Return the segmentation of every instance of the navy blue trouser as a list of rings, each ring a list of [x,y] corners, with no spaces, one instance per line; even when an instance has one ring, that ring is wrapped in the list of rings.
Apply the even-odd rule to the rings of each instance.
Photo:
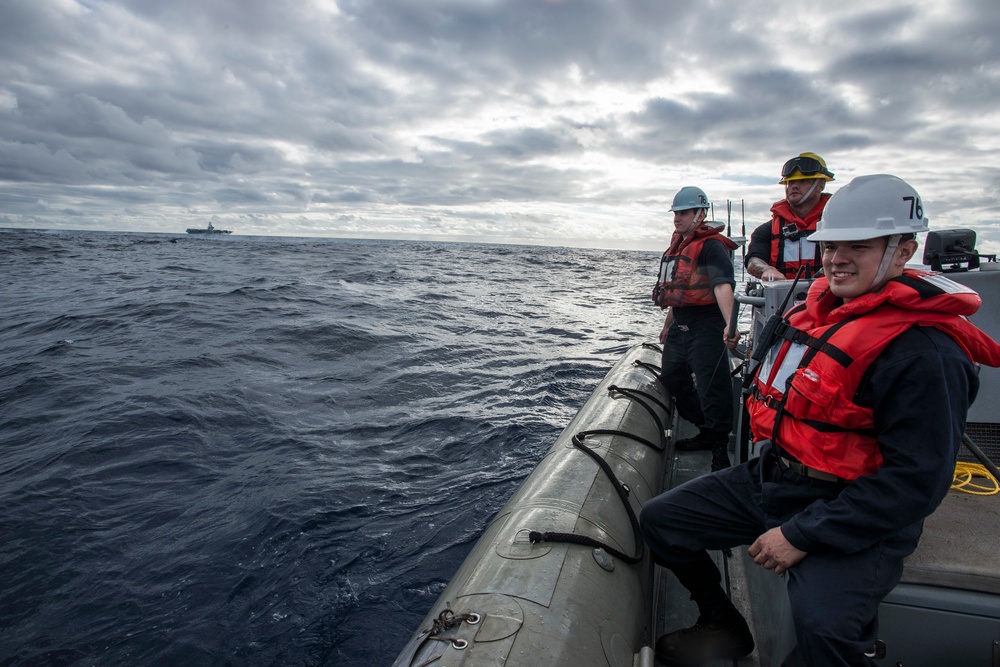
[[[708,557],[702,552],[751,544],[761,533],[781,524],[817,500],[834,498],[842,488],[839,484],[806,478],[779,465],[768,444],[760,459],[698,477],[647,502],[640,514],[642,534],[657,563],[667,568],[685,570]],[[917,540],[913,538],[882,541],[857,553],[838,553],[833,550],[810,553],[787,572],[787,587],[798,643],[783,665],[875,665],[863,653],[873,647],[876,637],[878,604],[900,580],[904,557],[914,550]]]
[[[679,415],[688,421],[705,429],[729,435],[733,425],[733,388],[727,348],[723,339],[724,321],[720,314],[718,319],[701,320],[689,325],[680,325],[675,321],[668,330],[667,341],[663,348],[661,371],[665,387],[673,397]]]

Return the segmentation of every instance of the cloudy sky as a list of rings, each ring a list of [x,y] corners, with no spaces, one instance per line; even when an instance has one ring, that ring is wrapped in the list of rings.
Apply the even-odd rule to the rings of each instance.
[[[804,150],[821,153],[837,176],[831,191],[864,173],[893,172],[918,188],[933,227],[972,226],[986,251],[1000,253],[1000,14],[995,0],[847,0],[820,4],[764,0],[83,0],[1,0],[0,5],[0,226],[174,232],[212,222],[241,234],[443,239],[662,249],[668,236],[670,198],[682,185],[700,185],[715,203],[715,216],[751,230],[783,194],[776,182],[781,163]]]

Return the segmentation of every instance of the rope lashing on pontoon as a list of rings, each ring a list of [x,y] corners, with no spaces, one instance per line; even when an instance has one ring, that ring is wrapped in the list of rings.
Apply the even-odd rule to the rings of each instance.
[[[592,435],[615,435],[629,438],[654,449],[662,451],[657,445],[643,438],[622,431],[599,429],[585,431],[575,434],[572,439],[574,445],[593,459],[609,479],[622,502],[628,515],[635,539],[637,555],[633,556],[624,553],[592,537],[571,533],[530,531],[529,536],[530,543],[546,542],[579,544],[599,548],[629,564],[635,564],[642,561],[643,553],[643,546],[638,519],[628,499],[629,490],[627,486],[619,481],[608,463],[593,450],[585,445],[582,440]]]
[[[668,416],[670,413],[670,408],[655,395],[639,390],[619,387],[616,385],[611,385],[607,388],[610,394],[618,393],[636,402],[646,410],[651,415],[658,427],[661,437],[661,441],[664,450],[666,447],[665,427],[662,420],[651,405],[642,399],[645,398],[650,400],[661,408]]]
[[[657,381],[663,389],[665,394],[669,395],[669,391],[665,384],[661,367],[641,360],[634,360],[633,365],[644,369],[652,373]],[[654,350],[662,355],[663,349],[661,345],[645,342],[640,345],[644,349]]]
[[[662,374],[662,369],[660,366],[640,360],[633,361],[634,366],[641,368],[653,374],[655,379],[663,390],[665,394],[669,395],[669,391],[664,381]]]
[[[633,362],[633,365],[646,369],[658,377],[661,372],[661,367],[651,363],[641,360],[637,360]]]

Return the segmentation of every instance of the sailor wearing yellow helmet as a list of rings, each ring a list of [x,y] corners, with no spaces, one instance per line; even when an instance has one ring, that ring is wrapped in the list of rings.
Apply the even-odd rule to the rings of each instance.
[[[772,220],[759,226],[752,234],[746,258],[746,268],[750,274],[763,280],[777,280],[795,277],[801,267],[805,266],[805,277],[810,278],[822,267],[818,246],[808,238],[816,228],[830,194],[823,191],[827,181],[834,181],[834,175],[820,156],[812,152],[806,152],[787,161],[782,168],[780,184],[785,185],[785,198],[771,206]]]

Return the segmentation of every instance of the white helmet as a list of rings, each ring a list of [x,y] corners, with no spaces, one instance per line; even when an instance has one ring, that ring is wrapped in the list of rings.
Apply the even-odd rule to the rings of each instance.
[[[922,203],[916,190],[898,177],[886,174],[858,176],[833,195],[827,203],[815,232],[809,236],[809,241],[843,241],[864,240],[887,236],[929,231],[928,220],[924,215]]]
[[[710,205],[707,197],[703,190],[694,186],[685,186],[675,194],[670,211],[681,211],[693,209],[708,209]]]

